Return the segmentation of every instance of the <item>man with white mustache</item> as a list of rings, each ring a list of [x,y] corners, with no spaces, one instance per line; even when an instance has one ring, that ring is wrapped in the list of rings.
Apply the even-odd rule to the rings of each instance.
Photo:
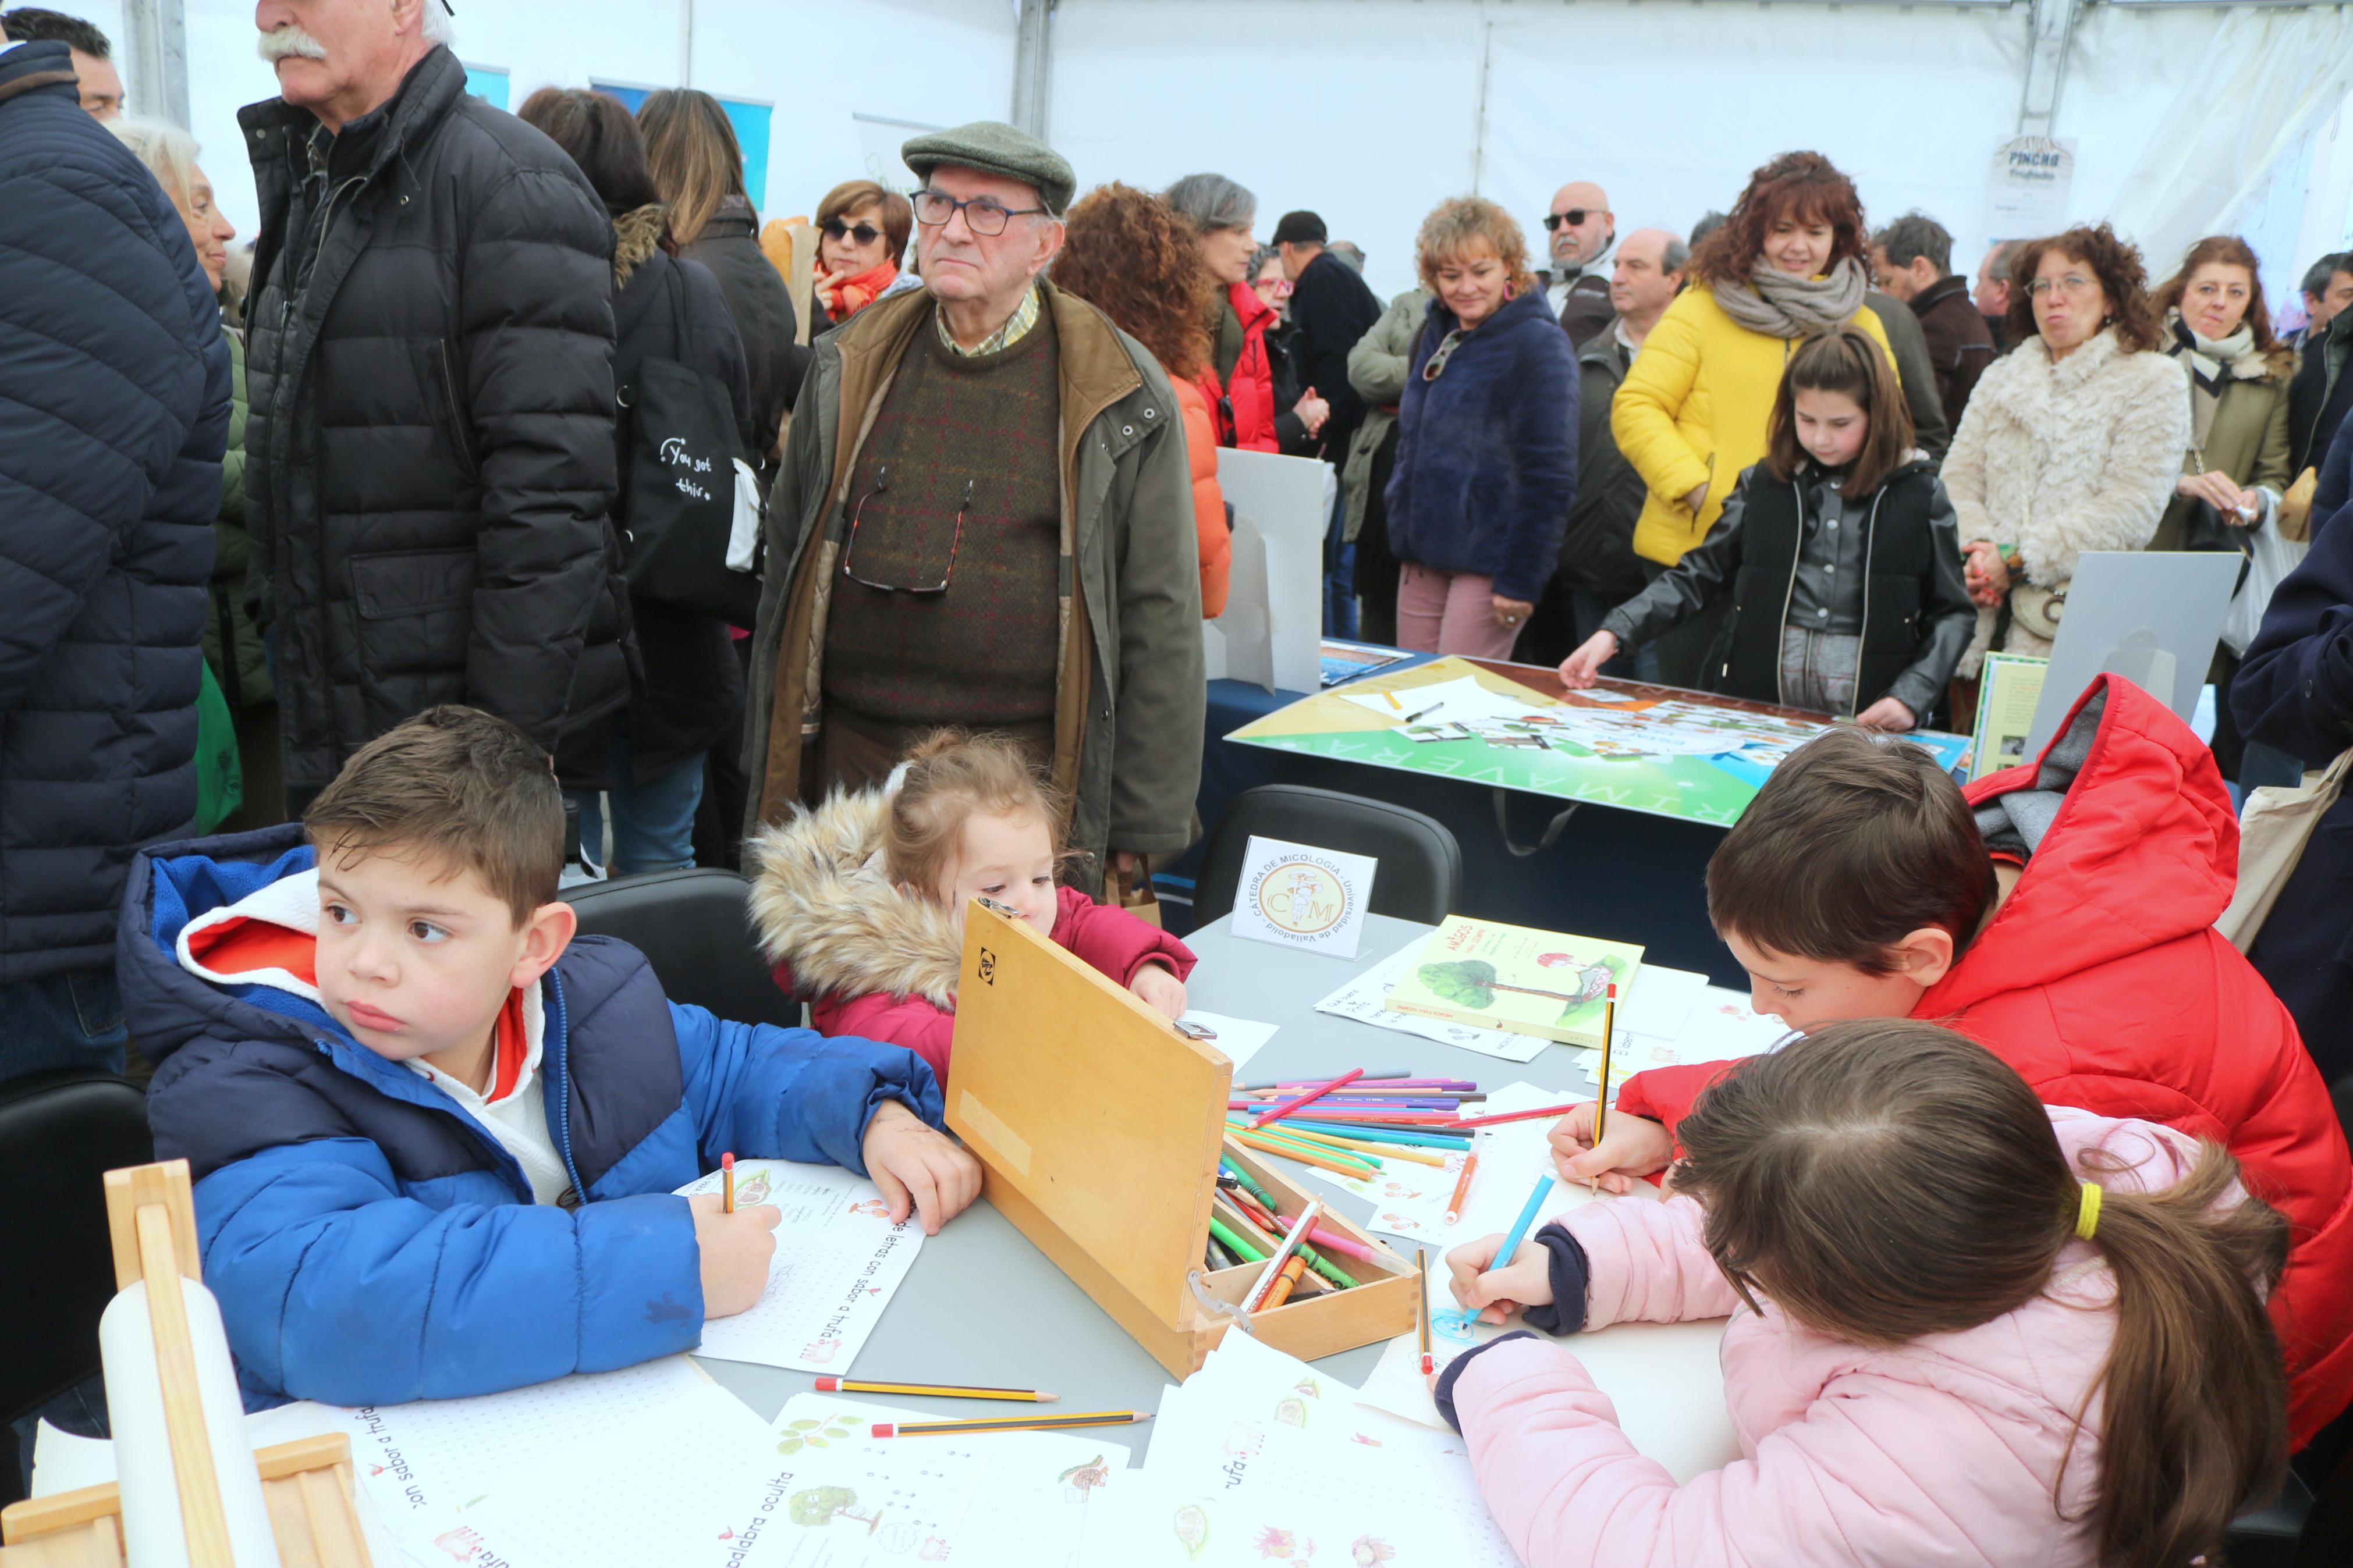
[[[289,806],[298,813],[359,745],[428,706],[458,700],[500,713],[547,747],[627,700],[628,637],[620,548],[607,518],[616,488],[610,220],[573,161],[538,131],[465,93],[445,0],[259,0],[255,21],[281,95],[239,112],[262,209],[248,315],[248,508],[253,551],[247,599],[275,639]]]

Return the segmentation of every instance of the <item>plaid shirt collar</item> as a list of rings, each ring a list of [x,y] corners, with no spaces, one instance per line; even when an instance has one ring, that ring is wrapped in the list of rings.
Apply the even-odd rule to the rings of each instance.
[[[935,307],[934,315],[935,324],[941,342],[953,353],[960,357],[976,357],[997,353],[1009,347],[1028,334],[1038,322],[1042,310],[1041,296],[1034,282],[1014,312],[999,329],[974,348],[966,349],[958,344],[947,326],[944,313]]]

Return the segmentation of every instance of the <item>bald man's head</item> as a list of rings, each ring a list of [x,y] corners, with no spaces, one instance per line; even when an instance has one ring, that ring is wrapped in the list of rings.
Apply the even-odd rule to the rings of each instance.
[[[1579,269],[1590,264],[1607,251],[1614,237],[1614,217],[1609,210],[1607,195],[1596,183],[1577,180],[1562,186],[1554,196],[1546,220],[1552,259],[1556,268]]]

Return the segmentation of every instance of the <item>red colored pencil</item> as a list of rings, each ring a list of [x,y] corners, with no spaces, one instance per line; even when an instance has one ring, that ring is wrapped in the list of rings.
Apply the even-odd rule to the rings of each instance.
[[[1574,1110],[1577,1102],[1574,1102],[1447,1122],[1440,1124],[1444,1129],[1474,1128],[1546,1117],[1557,1117]]]
[[[1283,1103],[1256,1119],[1250,1126],[1252,1131],[1262,1128],[1310,1102],[1364,1076],[1364,1068],[1355,1068],[1335,1079]]]

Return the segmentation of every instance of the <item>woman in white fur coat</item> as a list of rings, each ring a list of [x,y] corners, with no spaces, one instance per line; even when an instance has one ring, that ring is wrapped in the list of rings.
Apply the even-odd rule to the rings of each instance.
[[[1960,666],[1960,676],[1973,678],[1997,628],[1997,612],[2007,595],[2010,613],[1999,647],[2019,654],[2046,655],[2081,552],[2140,550],[2148,544],[2172,496],[2192,434],[2182,365],[2162,353],[2139,251],[2100,225],[2021,245],[2012,265],[2025,287],[2013,292],[2008,324],[2021,345],[1988,369],[1972,395],[1941,475],[1955,505],[1968,586],[1981,605],[1978,634]]]

